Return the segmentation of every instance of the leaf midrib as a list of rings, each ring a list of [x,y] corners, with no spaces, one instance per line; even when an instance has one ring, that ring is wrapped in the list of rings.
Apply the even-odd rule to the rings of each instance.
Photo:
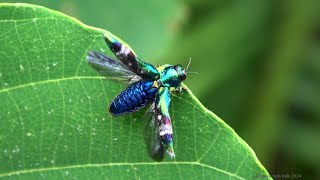
[[[153,162],[143,162],[141,163],[114,163],[96,164],[92,164],[72,165],[66,166],[54,167],[42,168],[28,169],[0,174],[0,178],[5,177],[23,174],[33,173],[36,172],[53,171],[67,169],[87,168],[88,167],[98,167],[117,166],[129,166],[136,165],[134,166],[145,165],[194,165],[209,168],[228,175],[242,180],[246,179],[235,174],[231,173],[216,167],[205,164],[198,162],[159,162],[161,163]]]

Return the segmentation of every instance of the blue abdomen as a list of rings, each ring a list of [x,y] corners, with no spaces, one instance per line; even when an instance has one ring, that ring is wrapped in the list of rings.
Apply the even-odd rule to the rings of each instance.
[[[151,81],[147,81],[141,82],[139,81],[130,86],[119,94],[112,102],[109,107],[109,111],[112,115],[117,116],[129,113],[134,112],[144,107],[148,104],[154,100],[156,92],[158,91],[158,89],[154,87],[152,87],[153,82]]]

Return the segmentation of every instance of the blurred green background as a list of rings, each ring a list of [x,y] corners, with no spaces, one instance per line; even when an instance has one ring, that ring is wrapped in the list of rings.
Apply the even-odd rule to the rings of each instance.
[[[265,0],[253,1],[193,0],[142,0],[134,2],[127,0],[97,0],[87,1],[83,0],[43,1],[28,0],[24,1],[6,1],[0,0],[0,2],[20,2],[36,4],[60,11],[76,18],[86,24],[108,30],[128,43],[142,59],[154,64],[177,63],[186,65],[190,57],[193,61],[188,71],[196,71],[198,75],[189,74],[186,83],[203,104],[229,124],[253,149],[262,163],[268,170],[271,175],[300,175],[304,179],[320,179],[320,24],[320,0],[301,1],[293,0],[289,1]]]

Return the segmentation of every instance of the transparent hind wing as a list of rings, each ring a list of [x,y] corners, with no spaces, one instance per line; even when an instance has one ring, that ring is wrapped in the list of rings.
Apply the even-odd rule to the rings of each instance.
[[[87,60],[89,64],[101,74],[104,76],[113,80],[116,80],[125,83],[131,84],[138,81],[143,80],[140,76],[133,72],[120,62],[116,61],[109,57],[101,53],[93,51],[90,51],[87,56]]]
[[[154,160],[157,161],[161,161],[164,157],[165,150],[161,142],[161,140],[159,134],[159,127],[157,123],[158,123],[155,117],[155,103],[152,103],[152,104],[149,109],[145,112],[143,119],[146,120],[144,131],[145,135],[145,139],[147,144],[149,156]]]

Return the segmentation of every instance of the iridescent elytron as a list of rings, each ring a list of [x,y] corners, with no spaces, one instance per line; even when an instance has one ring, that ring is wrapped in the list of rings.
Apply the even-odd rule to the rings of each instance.
[[[103,36],[105,41],[114,54],[120,61],[114,60],[110,57],[100,53],[91,51],[87,56],[87,60],[95,69],[106,77],[118,80],[130,84],[130,86],[120,93],[110,104],[109,111],[113,116],[118,116],[129,113],[135,112],[149,104],[151,104],[151,106],[147,112],[146,115],[149,119],[146,130],[147,136],[150,142],[149,151],[151,157],[158,161],[162,160],[164,155],[165,150],[171,158],[175,157],[173,146],[173,137],[172,124],[169,113],[169,108],[171,100],[171,92],[176,91],[181,91],[181,82],[185,80],[187,75],[185,69],[180,65],[163,65],[156,68],[154,66],[139,59],[132,49],[125,43],[110,33],[105,33]]]

